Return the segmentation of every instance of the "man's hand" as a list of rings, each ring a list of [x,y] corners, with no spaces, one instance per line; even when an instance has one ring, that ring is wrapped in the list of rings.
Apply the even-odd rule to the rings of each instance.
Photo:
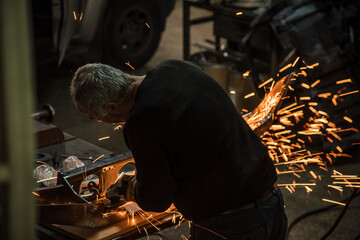
[[[107,189],[106,196],[109,200],[110,199],[113,204],[122,204],[128,201],[134,201],[133,192],[134,185],[136,181],[136,179],[135,175],[125,175],[121,178],[114,184]]]

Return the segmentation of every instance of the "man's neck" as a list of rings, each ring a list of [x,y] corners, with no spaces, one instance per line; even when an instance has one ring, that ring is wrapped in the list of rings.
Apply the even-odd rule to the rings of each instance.
[[[131,91],[132,91],[131,94],[131,101],[134,102],[139,88],[142,82],[146,76],[147,75],[142,75],[144,76],[132,76],[132,77],[134,80],[135,81],[131,84],[133,85]]]

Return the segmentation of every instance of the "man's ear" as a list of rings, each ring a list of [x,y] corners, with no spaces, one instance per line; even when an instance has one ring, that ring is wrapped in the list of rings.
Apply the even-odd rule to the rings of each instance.
[[[114,102],[107,102],[106,104],[105,102],[104,108],[110,112],[112,112],[117,111],[118,107],[118,104]]]

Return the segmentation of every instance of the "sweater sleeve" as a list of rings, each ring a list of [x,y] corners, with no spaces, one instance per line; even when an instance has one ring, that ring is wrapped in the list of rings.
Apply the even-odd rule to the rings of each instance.
[[[127,136],[126,138],[128,146],[132,152],[135,160],[136,172],[136,183],[134,187],[134,197],[136,202],[143,210],[147,211],[160,212],[164,211],[170,207],[174,200],[174,193],[176,188],[176,184],[172,176],[169,164],[166,158],[164,149],[162,149],[162,145],[154,138],[149,137]]]

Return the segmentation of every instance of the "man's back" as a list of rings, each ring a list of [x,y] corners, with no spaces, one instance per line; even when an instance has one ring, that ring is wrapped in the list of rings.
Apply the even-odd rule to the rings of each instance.
[[[271,187],[276,179],[276,173],[270,159],[266,158],[267,150],[239,114],[226,93],[215,81],[196,66],[187,62],[172,60],[161,64],[148,72],[137,93],[135,104],[124,128],[124,135],[128,145],[135,157],[138,183],[135,189],[135,197],[138,203],[144,210],[159,211],[164,210],[173,202],[186,218],[194,219],[212,216],[253,200],[266,190]]]

